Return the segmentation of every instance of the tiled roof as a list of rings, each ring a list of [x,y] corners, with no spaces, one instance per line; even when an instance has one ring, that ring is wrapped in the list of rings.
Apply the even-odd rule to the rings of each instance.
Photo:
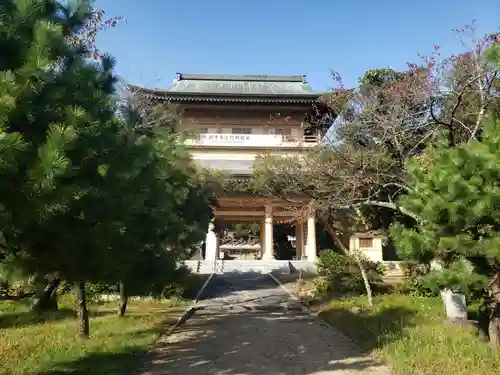
[[[314,92],[303,76],[292,76],[288,77],[280,76],[264,76],[224,75],[187,75],[179,74],[178,78],[168,90],[170,92],[191,93],[230,94],[245,95],[296,95],[300,96],[304,95],[308,96],[311,95],[316,96],[319,94]]]
[[[235,160],[213,159],[196,159],[193,161],[201,167],[212,170],[215,170],[232,175],[251,175],[252,173],[254,161],[252,160]]]
[[[270,99],[275,98],[280,98],[289,100],[314,101],[323,93],[315,92],[306,81],[304,76],[282,76],[250,75],[216,75],[186,74],[178,73],[177,78],[169,88],[163,89],[148,89],[135,86],[129,85],[132,89],[138,89],[153,97],[171,99],[191,97],[196,99],[211,97],[224,98],[228,101],[245,99],[251,100],[266,98]]]

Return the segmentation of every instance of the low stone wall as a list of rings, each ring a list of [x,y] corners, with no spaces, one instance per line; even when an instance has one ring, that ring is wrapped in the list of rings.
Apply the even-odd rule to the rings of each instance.
[[[270,272],[279,273],[293,273],[301,270],[308,273],[316,273],[316,264],[305,260],[295,260],[291,261],[287,260],[233,260],[217,261],[217,265],[215,267],[213,261],[207,261],[186,261],[185,264],[192,272],[200,274],[210,274],[216,272],[228,273],[245,272],[270,273]]]
[[[272,272],[293,273],[301,270],[308,273],[317,273],[317,268],[315,263],[305,260],[227,260],[223,261],[219,260],[217,263],[217,270],[225,272]],[[214,272],[214,262],[206,260],[201,261],[193,260],[189,260],[184,263],[192,272],[202,274],[210,274]],[[403,274],[400,266],[401,261],[381,261],[387,267],[388,273]]]
[[[295,272],[301,271],[306,272],[312,274],[316,274],[317,272],[317,268],[316,263],[300,260],[295,260],[293,261],[289,261],[290,270],[292,273]]]
[[[224,273],[238,272],[242,273],[246,272],[259,273],[280,272],[289,273],[290,271],[289,262],[280,260],[257,260],[253,261],[247,260],[230,260],[223,262],[221,271]]]

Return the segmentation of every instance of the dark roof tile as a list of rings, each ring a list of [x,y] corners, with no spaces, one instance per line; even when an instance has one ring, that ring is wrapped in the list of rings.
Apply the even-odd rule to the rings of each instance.
[[[170,96],[188,95],[239,96],[260,97],[265,96],[274,97],[279,96],[289,97],[308,98],[315,99],[322,94],[314,91],[306,81],[304,76],[278,76],[256,75],[216,75],[186,74],[178,73],[177,78],[169,88],[165,89],[144,89],[151,94]],[[132,89],[138,87],[131,85]]]
[[[214,170],[233,175],[251,175],[252,173],[254,161],[252,160],[235,160],[213,159],[195,159],[194,162],[203,168]]]

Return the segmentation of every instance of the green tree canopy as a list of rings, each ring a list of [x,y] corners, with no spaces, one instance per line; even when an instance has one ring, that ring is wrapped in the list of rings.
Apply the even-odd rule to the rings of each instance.
[[[89,59],[88,40],[81,37],[94,14],[90,1],[82,1],[66,6],[54,0],[20,0],[1,2],[0,8],[0,230],[4,256],[16,258],[16,264],[28,273],[49,274],[77,285],[82,335],[88,335],[88,320],[85,303],[85,282],[139,282],[139,275],[146,282],[177,267],[182,256],[182,250],[201,238],[200,226],[206,228],[210,211],[205,193],[187,152],[172,134],[138,132],[137,127],[141,125],[140,116],[131,121],[120,115],[113,58],[105,56],[97,60]]]

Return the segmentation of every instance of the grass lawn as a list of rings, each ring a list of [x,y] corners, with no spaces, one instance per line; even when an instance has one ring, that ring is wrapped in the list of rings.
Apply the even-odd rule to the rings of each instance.
[[[366,308],[366,297],[357,297],[342,301],[332,301],[321,306],[320,316],[342,332],[353,339],[361,348],[370,351],[383,358],[392,366],[395,375],[435,375],[440,374],[465,375],[500,374],[500,351],[494,351],[478,339],[471,329],[443,322],[444,314],[440,299],[434,298],[425,298],[402,295],[382,295],[376,297],[374,301],[375,306],[373,310]]]
[[[28,306],[20,302],[12,302],[0,301],[0,375],[60,375],[64,374],[83,375],[116,375],[129,374],[139,364],[140,354],[146,352],[158,338],[165,325],[175,321],[183,309],[178,305],[173,307],[168,303],[136,301],[130,303],[126,316],[121,318],[116,315],[116,303],[112,304],[90,305],[90,340],[84,341],[77,338],[77,325],[73,310],[68,307],[67,303],[62,303],[61,311],[39,317],[33,316],[28,310]]]

